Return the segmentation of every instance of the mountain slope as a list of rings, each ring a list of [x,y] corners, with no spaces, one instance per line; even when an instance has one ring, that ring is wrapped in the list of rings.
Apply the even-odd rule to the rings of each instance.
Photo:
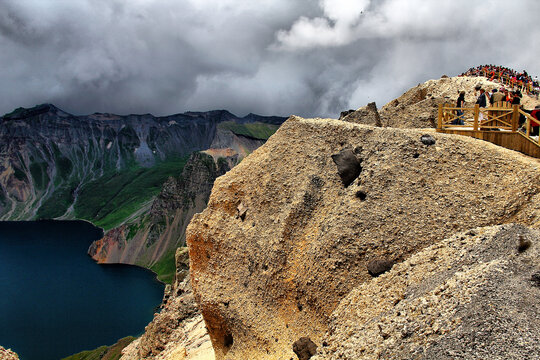
[[[0,123],[0,220],[21,220],[45,218],[75,218],[89,220],[107,229],[118,225],[158,194],[164,181],[170,176],[179,173],[189,155],[194,151],[209,149],[221,124],[234,124],[239,128],[249,127],[275,130],[285,118],[249,115],[242,119],[226,111],[192,112],[162,117],[155,117],[149,114],[123,116],[98,113],[81,117],[69,114],[48,103],[29,109],[20,108],[2,117]]]
[[[170,177],[165,183],[161,191],[152,203],[148,211],[118,227],[109,231],[103,238],[93,243],[89,249],[89,255],[101,263],[123,263],[140,265],[154,270],[162,281],[170,282],[175,275],[174,254],[176,248],[185,244],[185,229],[194,214],[202,211],[206,206],[214,180],[232,168],[238,162],[238,154],[234,152],[228,156],[213,157],[203,152],[197,152],[192,154],[179,177]]]

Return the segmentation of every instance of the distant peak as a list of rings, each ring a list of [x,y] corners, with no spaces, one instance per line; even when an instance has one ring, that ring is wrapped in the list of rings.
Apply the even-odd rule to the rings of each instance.
[[[194,116],[212,116],[221,115],[221,116],[225,115],[229,116],[236,117],[236,116],[227,110],[222,109],[220,110],[212,110],[204,112],[202,111],[189,111],[184,113],[185,115]]]
[[[64,112],[52,104],[46,103],[44,104],[37,105],[31,108],[26,108],[20,107],[16,109],[10,113],[4,115],[2,120],[16,120],[23,119],[42,114],[47,113],[53,113]]]

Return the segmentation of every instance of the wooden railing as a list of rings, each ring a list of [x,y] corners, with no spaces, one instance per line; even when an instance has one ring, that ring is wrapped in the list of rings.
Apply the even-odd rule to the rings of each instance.
[[[540,121],[529,114],[520,109],[519,113],[525,116],[526,120],[524,126],[523,125],[525,132],[523,135],[527,138],[534,142],[535,142],[540,145],[540,136],[538,136],[539,127],[540,125]],[[536,139],[532,137],[531,136],[532,128],[537,126]]]
[[[540,126],[540,121],[521,109],[516,105],[511,105],[505,102],[499,102],[490,107],[484,108],[480,108],[477,104],[473,107],[458,108],[450,104],[440,104],[438,111],[438,123],[437,130],[458,130],[461,132],[465,132],[469,131],[474,132],[490,132],[490,131],[518,133],[536,144],[540,145],[540,138],[536,136],[532,136],[533,131],[533,127]],[[520,116],[524,116],[525,120],[520,128]],[[458,111],[463,112],[462,116]]]
[[[446,129],[467,127],[474,131],[491,131],[489,130],[499,131],[503,130],[510,131],[517,131],[519,122],[519,105],[510,106],[505,102],[500,102],[494,106],[486,108],[480,108],[478,104],[473,107],[458,108],[448,104],[439,104],[438,129]],[[458,115],[458,111],[464,112],[462,115]]]

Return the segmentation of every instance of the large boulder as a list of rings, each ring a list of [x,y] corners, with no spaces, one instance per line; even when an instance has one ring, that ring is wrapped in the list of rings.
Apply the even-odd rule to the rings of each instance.
[[[381,119],[375,101],[365,106],[356,110],[351,110],[341,113],[340,120],[361,124],[377,126],[381,127],[382,125]]]
[[[538,161],[477,139],[433,133],[436,145],[426,146],[419,140],[425,131],[378,128],[336,120],[310,119],[291,117],[266,144],[254,152],[227,174],[216,180],[207,209],[194,217],[187,230],[193,291],[209,332],[217,359],[294,359],[293,345],[299,338],[308,337],[320,348],[336,308],[352,289],[373,279],[366,268],[372,259],[390,259],[399,263],[425,248],[460,231],[510,221],[537,221],[538,216],[523,216],[522,209],[535,209],[529,205],[532,198],[540,193],[540,174]],[[362,172],[348,187],[344,185],[331,155],[350,148],[362,163]]]

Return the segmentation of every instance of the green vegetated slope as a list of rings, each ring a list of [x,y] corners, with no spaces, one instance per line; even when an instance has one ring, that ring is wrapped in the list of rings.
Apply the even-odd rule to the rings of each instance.
[[[61,360],[118,360],[122,355],[121,351],[135,339],[135,337],[130,336],[121,339],[115,344],[111,346],[102,346],[96,349],[81,352],[67,357]]]
[[[170,176],[176,175],[181,172],[186,162],[186,158],[178,158],[159,163],[150,169],[138,166],[133,166],[121,172],[111,172],[83,186],[78,196],[74,207],[76,218],[88,220],[107,230],[119,225],[128,217],[140,209],[142,205],[160,192],[162,184]]]
[[[266,140],[277,131],[280,125],[268,124],[259,122],[249,123],[238,123],[231,121],[220,123],[218,127],[222,129],[229,130],[235,134],[249,137],[257,139]]]
[[[159,281],[170,285],[173,281],[175,276],[176,270],[175,253],[175,249],[168,251],[160,260],[150,267],[150,268],[156,275]]]

